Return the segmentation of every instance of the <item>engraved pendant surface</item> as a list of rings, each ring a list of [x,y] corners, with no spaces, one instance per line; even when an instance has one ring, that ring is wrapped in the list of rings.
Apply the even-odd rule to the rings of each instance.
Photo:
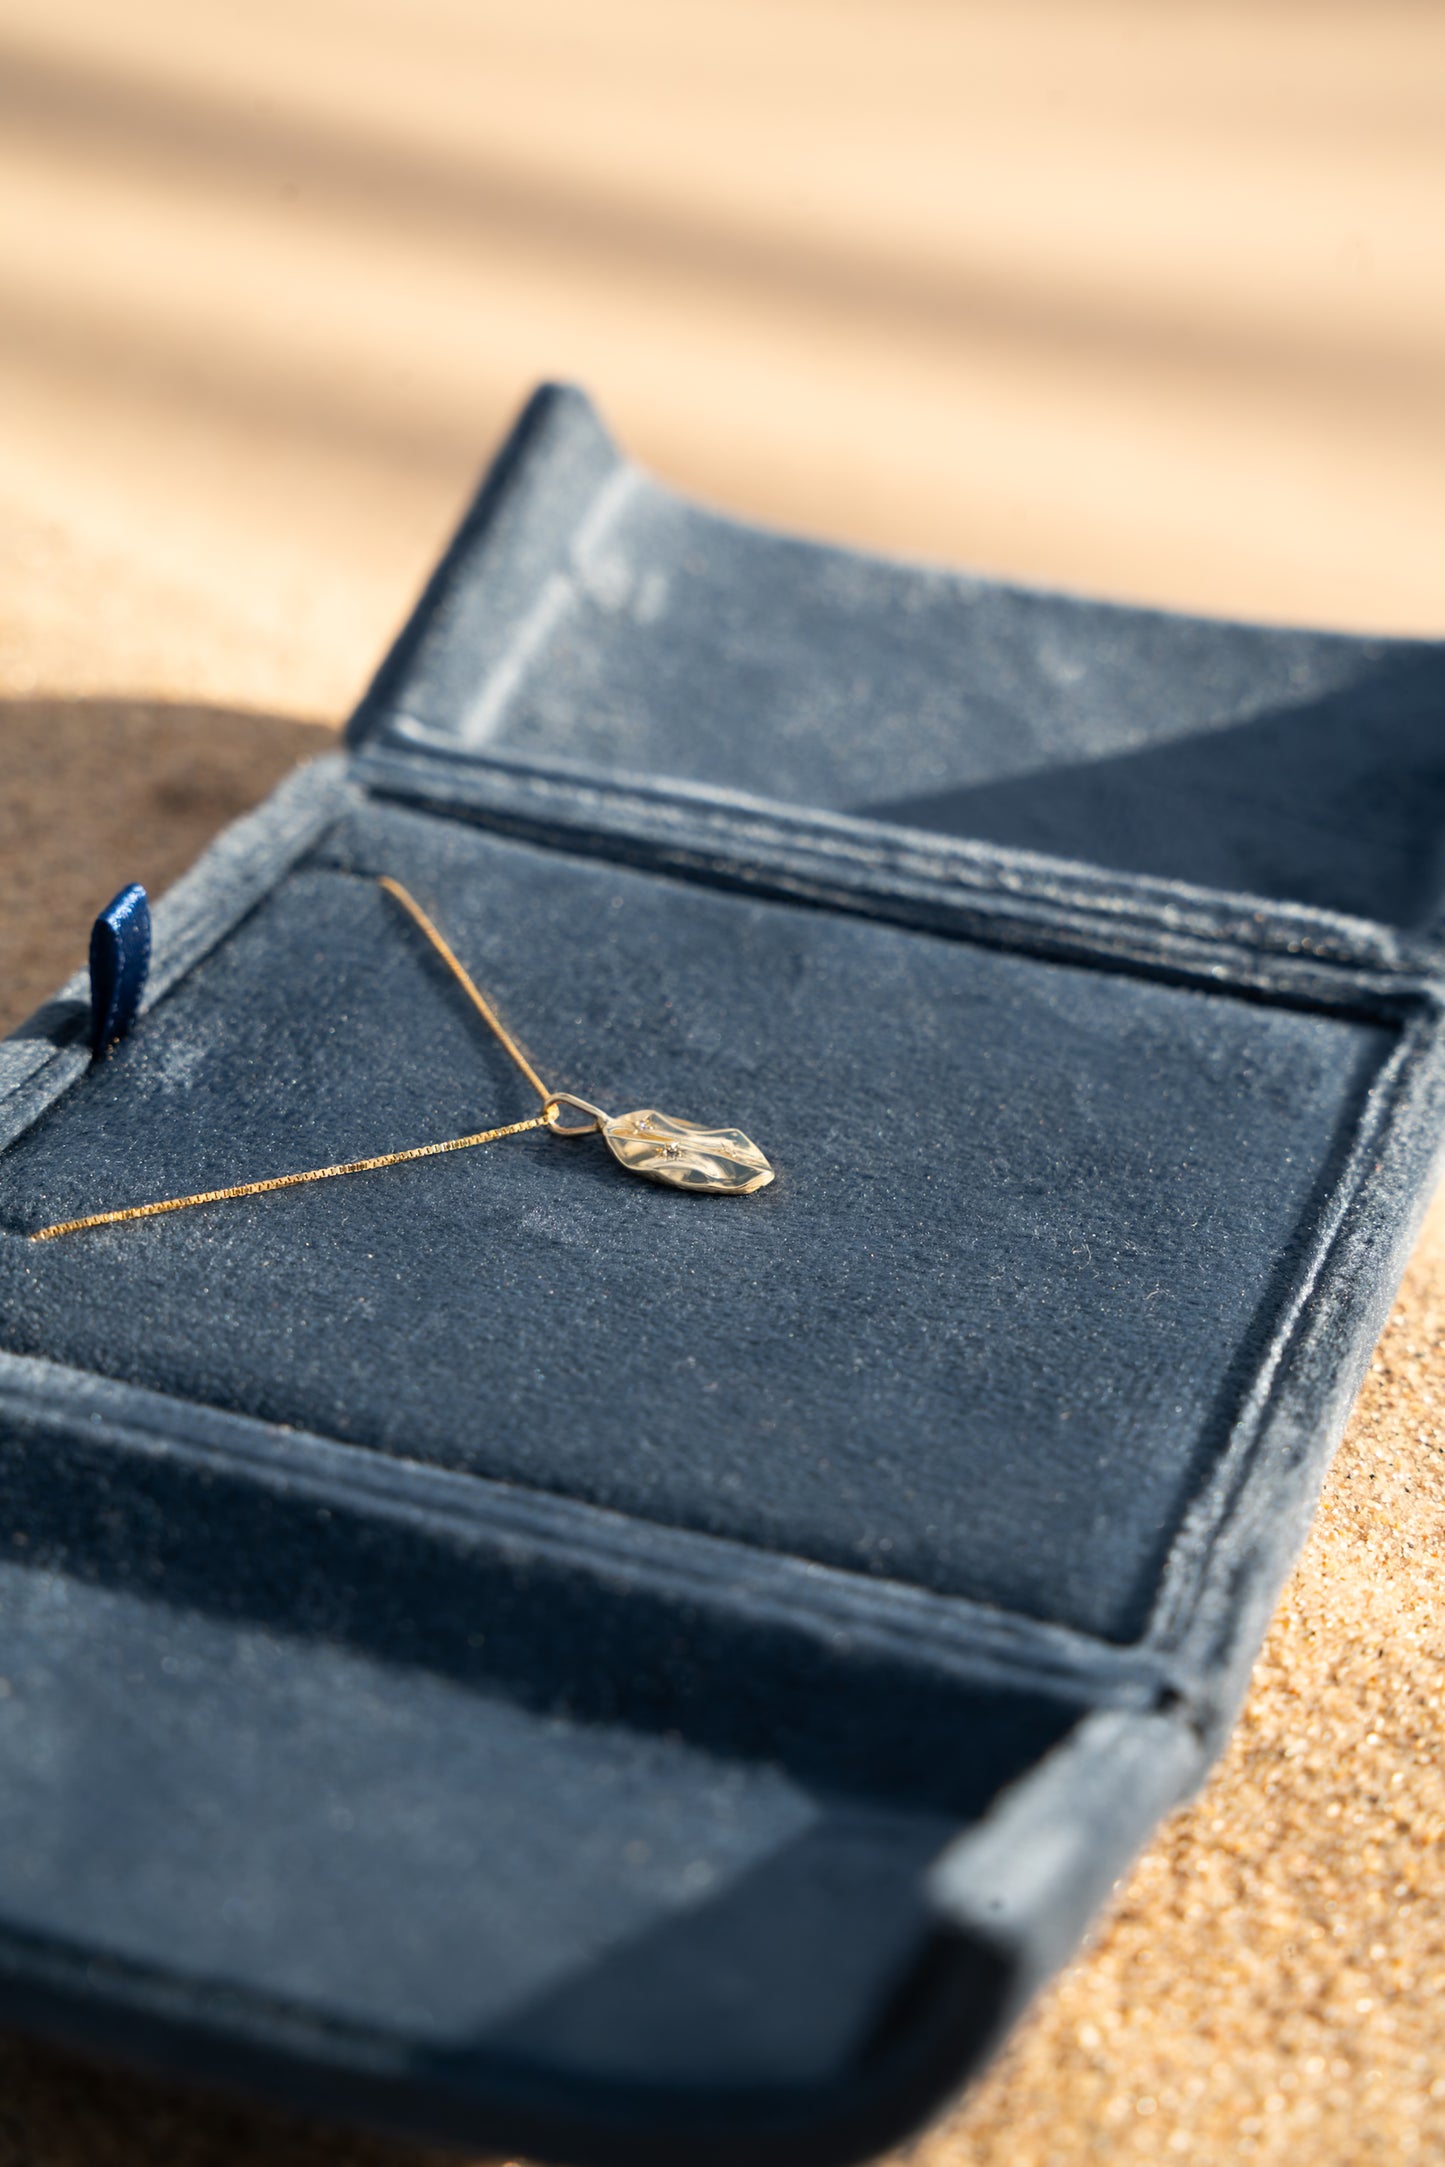
[[[720,1194],[744,1194],[763,1188],[775,1178],[774,1171],[760,1149],[738,1129],[706,1127],[647,1109],[614,1116],[604,1121],[602,1132],[614,1157],[628,1171],[694,1192]]]

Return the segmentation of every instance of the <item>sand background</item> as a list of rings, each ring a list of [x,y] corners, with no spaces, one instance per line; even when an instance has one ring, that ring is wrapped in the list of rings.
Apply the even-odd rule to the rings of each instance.
[[[516,403],[540,375],[585,380],[628,446],[671,479],[726,506],[798,529],[1114,595],[1277,618],[1440,634],[1445,620],[1445,16],[1436,6],[1015,0],[612,0],[247,0],[0,0],[0,1022],[14,1023],[82,959],[90,915],[125,878],[164,888],[216,828],[327,743],[407,607]],[[1427,1227],[1227,1756],[1200,1801],[1161,1832],[1096,1937],[967,2102],[908,2154],[921,2167],[1071,2167],[1086,2161],[1445,2162],[1445,1213]],[[417,2167],[418,2151],[305,2126],[15,2041],[0,2041],[0,2167]]]

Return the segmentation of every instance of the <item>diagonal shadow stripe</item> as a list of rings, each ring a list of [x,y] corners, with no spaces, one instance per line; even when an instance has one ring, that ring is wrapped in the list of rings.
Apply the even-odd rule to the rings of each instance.
[[[1426,647],[1390,657],[1320,697],[1143,747],[1051,764],[1028,774],[995,778],[859,808],[871,817],[1156,876],[1343,911],[1405,928],[1433,927],[1445,906],[1445,656]]]
[[[875,325],[883,318],[917,340],[947,346],[982,341],[1071,350],[1104,361],[1127,355],[1163,366],[1198,368],[1359,392],[1363,385],[1432,414],[1438,407],[1439,357],[1433,352],[1322,346],[1316,329],[1291,333],[1221,323],[1206,310],[1186,321],[1103,297],[1093,302],[975,268],[955,274],[811,237],[805,241],[724,222],[703,213],[541,178],[478,152],[464,165],[422,149],[369,141],[319,121],[303,126],[272,114],[261,117],[221,97],[174,96],[142,78],[50,61],[13,40],[0,43],[0,122],[13,142],[26,135],[53,152],[62,145],[185,184],[256,192],[258,174],[363,228],[385,223],[463,247],[482,238],[554,253],[600,256],[666,281],[702,279],[737,288],[772,306]]]

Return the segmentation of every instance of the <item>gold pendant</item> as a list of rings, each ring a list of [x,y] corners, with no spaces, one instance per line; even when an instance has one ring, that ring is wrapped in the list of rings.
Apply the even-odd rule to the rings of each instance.
[[[775,1180],[774,1170],[760,1149],[739,1129],[706,1127],[646,1108],[613,1117],[571,1093],[550,1090],[430,918],[399,882],[386,875],[378,884],[407,912],[543,1103],[539,1114],[462,1136],[335,1164],[84,1215],[40,1228],[29,1238],[43,1242],[84,1230],[154,1217],[193,1207],[241,1199],[456,1152],[539,1129],[567,1138],[601,1132],[614,1158],[627,1172],[695,1194],[740,1195],[757,1191]],[[587,1115],[586,1122],[565,1124],[560,1117],[564,1105]]]
[[[759,1190],[775,1178],[774,1170],[760,1149],[740,1129],[708,1127],[647,1109],[612,1116],[569,1093],[552,1093],[548,1114],[565,1104],[591,1116],[588,1124],[564,1126],[554,1117],[546,1125],[559,1135],[586,1135],[599,1129],[616,1161],[629,1172],[695,1193],[746,1194]]]

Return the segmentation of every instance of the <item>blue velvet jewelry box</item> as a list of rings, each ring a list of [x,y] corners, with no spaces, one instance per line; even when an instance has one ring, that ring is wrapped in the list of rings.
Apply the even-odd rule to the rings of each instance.
[[[0,1049],[0,1620],[0,2014],[5,2021],[367,2121],[560,2160],[801,2166],[868,2155],[914,2126],[979,2066],[1166,1810],[1194,1787],[1221,1743],[1427,1198],[1441,1129],[1442,650],[1215,623],[1026,591],[767,535],[679,500],[622,459],[579,394],[547,390],[531,403],[352,727],[347,755],[301,770],[162,901],[140,1019],[97,1063],[78,984]],[[530,1135],[377,1173],[32,1244],[53,1220],[445,1138],[536,1111],[522,1078],[376,885],[387,874],[418,896],[558,1089],[745,1128],[779,1177],[754,1197],[703,1200],[631,1181],[598,1144]]]

